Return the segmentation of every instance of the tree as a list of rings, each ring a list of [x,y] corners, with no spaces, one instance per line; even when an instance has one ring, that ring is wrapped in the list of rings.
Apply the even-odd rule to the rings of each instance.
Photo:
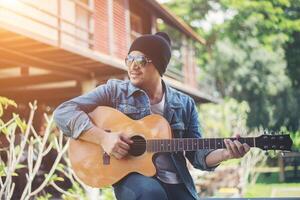
[[[191,0],[181,1],[172,1],[167,4],[174,12],[185,19],[194,29],[208,40],[207,50],[205,54],[203,49],[198,48],[198,63],[203,63],[205,71],[209,75],[214,76],[216,85],[219,92],[223,97],[229,96],[249,103],[250,109],[247,123],[249,127],[257,127],[261,126],[274,129],[279,130],[281,126],[286,126],[291,130],[295,130],[299,129],[300,123],[297,115],[300,111],[299,101],[300,99],[299,85],[300,69],[299,71],[300,60],[297,55],[299,54],[300,16],[300,1],[296,0],[226,0],[216,1],[212,0],[204,1],[199,0],[195,1]],[[222,11],[225,13],[231,13],[231,17],[225,19],[224,23],[219,25],[215,24],[208,32],[204,32],[199,25],[206,15],[211,12]],[[190,12],[194,10],[198,8],[198,12]],[[187,7],[189,7],[186,12],[182,11]]]

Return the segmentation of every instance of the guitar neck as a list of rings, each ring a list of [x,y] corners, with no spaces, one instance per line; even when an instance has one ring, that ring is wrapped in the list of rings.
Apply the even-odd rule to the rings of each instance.
[[[177,138],[173,139],[159,139],[147,140],[147,151],[152,152],[166,152],[187,151],[193,151],[203,149],[222,149],[226,148],[224,141],[225,138],[207,138],[203,139],[195,138]],[[256,147],[256,138],[254,137],[248,137],[246,138],[239,138],[238,140],[242,143],[246,143],[251,147]],[[233,141],[237,139],[235,138],[226,138]]]
[[[238,140],[241,144],[245,143],[252,147],[256,147],[265,150],[284,150],[291,151],[291,147],[293,142],[288,134],[284,134],[280,135],[261,135],[257,137],[250,137],[230,138],[186,138],[164,139],[152,139],[146,141],[146,147],[148,152],[166,152],[189,151],[194,151],[202,149],[222,149],[226,148],[224,141],[224,139],[230,139],[231,141]]]

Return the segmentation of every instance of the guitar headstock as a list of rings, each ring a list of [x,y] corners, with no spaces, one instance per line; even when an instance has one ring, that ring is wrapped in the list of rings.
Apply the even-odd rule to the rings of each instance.
[[[267,135],[265,134],[255,138],[256,146],[256,147],[260,148],[264,150],[282,150],[291,151],[291,148],[293,143],[290,137],[291,136],[287,134],[279,135]]]

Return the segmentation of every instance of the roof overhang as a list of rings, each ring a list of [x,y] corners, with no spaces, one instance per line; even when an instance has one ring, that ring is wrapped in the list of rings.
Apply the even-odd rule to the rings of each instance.
[[[192,97],[197,103],[220,103],[221,100],[211,96],[203,92],[202,92],[198,89],[192,87],[188,87],[184,84],[178,81],[172,79],[168,77],[163,77],[164,81],[172,87],[185,93]]]
[[[159,3],[155,0],[146,0],[146,1],[154,10],[158,17],[160,17],[167,23],[176,27],[181,31],[188,36],[204,45],[206,44],[206,43],[205,39],[201,37],[188,25],[180,18],[172,13],[167,7]]]

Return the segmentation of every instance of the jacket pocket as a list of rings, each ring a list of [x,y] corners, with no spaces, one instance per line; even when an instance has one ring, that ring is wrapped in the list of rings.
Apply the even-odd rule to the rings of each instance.
[[[121,103],[117,105],[116,109],[120,111],[129,117],[133,119],[138,119],[140,118],[141,110],[132,105],[128,104],[123,104]]]
[[[185,130],[184,123],[182,122],[176,122],[170,125],[172,130],[173,136],[173,137],[178,138],[182,138],[184,135]]]

